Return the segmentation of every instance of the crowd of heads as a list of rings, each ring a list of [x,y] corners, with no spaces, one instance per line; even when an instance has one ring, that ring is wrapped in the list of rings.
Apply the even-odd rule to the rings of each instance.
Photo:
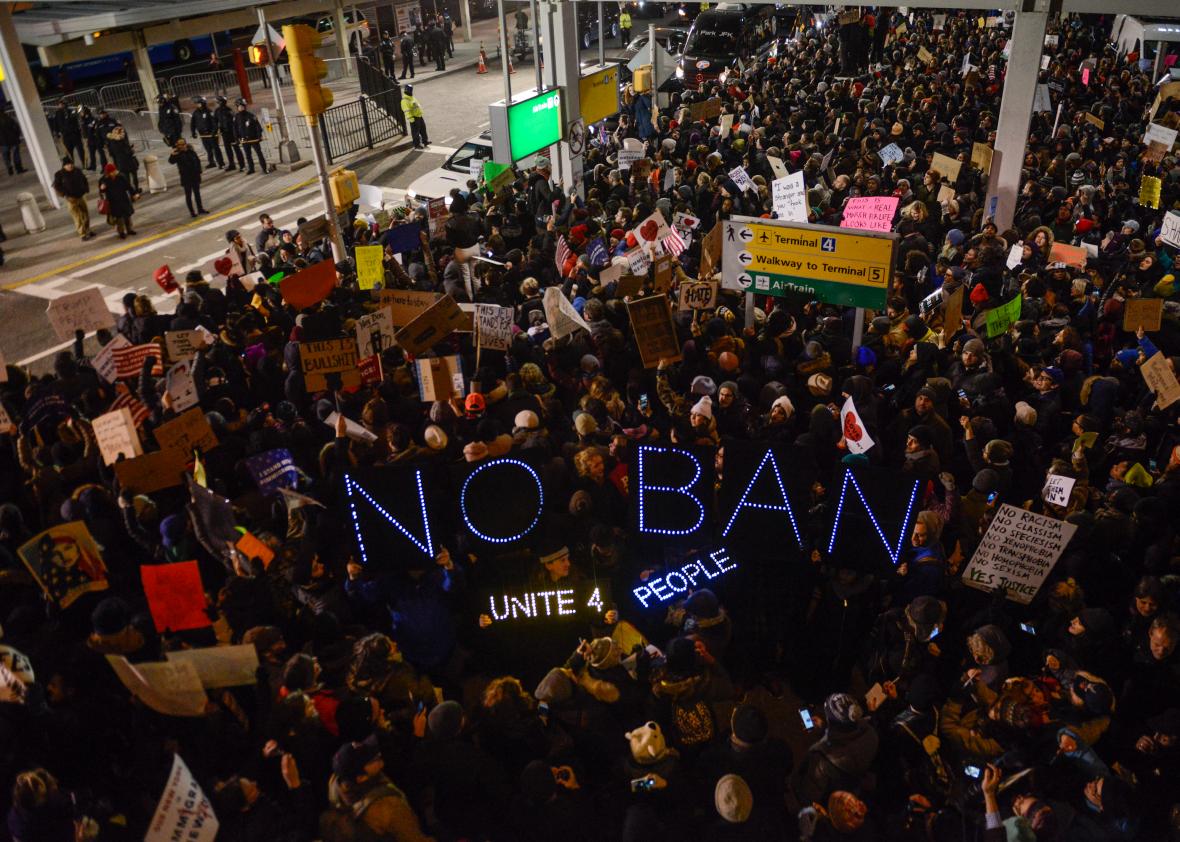
[[[1180,164],[1141,143],[1149,120],[1174,127],[1178,119],[1136,57],[1116,53],[1105,17],[1053,20],[1042,76],[1054,109],[1034,112],[1013,225],[999,231],[985,210],[988,176],[974,147],[994,144],[1012,29],[1001,19],[921,11],[818,24],[812,17],[721,81],[691,81],[657,109],[649,94],[629,95],[622,116],[593,135],[579,193],[556,186],[547,157],[494,193],[474,183],[451,194],[445,223],[412,206],[377,219],[354,213],[347,248],[382,244],[385,289],[445,293],[458,303],[512,307],[508,349],[479,348],[472,332],[452,332],[419,357],[458,357],[463,391],[426,401],[419,359],[385,341],[377,379],[360,384],[338,371],[310,390],[300,359],[305,343],[354,337],[357,320],[384,304],[379,291],[360,288],[353,259],[337,254],[335,287],[297,309],[281,281],[331,256],[330,244],[273,225],[226,236],[262,278],[186,276],[171,314],[138,294],[97,342],[163,343],[166,331],[203,330],[191,361],[194,395],[218,445],[181,455],[176,477],[144,493],[101,456],[91,422],[114,406],[132,408],[144,451],[158,450],[154,431],[179,413],[155,358],[116,384],[79,337],[44,376],[10,365],[0,395],[11,428],[0,436],[0,783],[14,840],[142,836],[176,755],[193,771],[228,839],[671,839],[1108,840],[1180,838],[1175,774],[1180,768],[1180,597],[1172,503],[1180,504],[1179,402],[1139,370],[1151,361],[1174,375],[1180,343],[1176,248],[1160,236],[1166,211],[1180,204]],[[917,506],[895,564],[834,558],[810,536],[800,554],[772,547],[744,559],[739,573],[645,611],[629,591],[683,558],[683,548],[640,543],[632,525],[630,467],[641,444],[712,447],[718,473],[736,442],[796,447],[824,478],[845,465],[917,481]],[[675,301],[683,283],[722,278],[706,234],[735,215],[771,217],[775,160],[804,175],[809,224],[839,225],[850,197],[899,197],[892,278],[854,346],[854,311],[796,294],[748,297],[723,286],[713,309],[680,312]],[[459,474],[509,454],[539,466],[544,521],[530,540],[501,548],[476,541],[460,521],[435,538],[427,561],[359,544],[344,476],[429,467]],[[1074,535],[1029,603],[964,585],[961,575],[1003,505],[1068,522]],[[252,645],[260,662],[255,682],[206,689],[200,710],[174,716],[103,656],[146,665],[180,649]],[[593,587],[603,610],[591,620],[503,626],[488,614],[487,591]],[[158,630],[144,588],[147,568],[196,561],[208,624],[190,631]],[[644,361],[627,304],[659,293],[671,299],[677,353]],[[656,212],[676,227],[669,278],[648,267],[631,285],[637,227]],[[279,448],[291,454],[290,489],[264,497],[246,461]],[[850,448],[839,411],[850,397],[873,448]],[[1159,300],[1160,325],[1125,323],[1126,309]],[[810,489],[811,512],[831,511],[835,489],[823,478]],[[555,331],[554,288],[584,326]],[[620,170],[617,153],[634,138],[647,156]],[[1139,202],[1143,177],[1161,179],[1157,207]],[[41,532],[81,521],[90,540]],[[1072,479],[1063,499],[1043,494],[1049,477]],[[1020,295],[1019,312],[995,329],[997,309]],[[931,165],[936,153],[960,164],[953,180]],[[237,527],[259,539],[267,551],[240,549]],[[886,167],[877,152],[893,142],[903,158]],[[740,190],[733,168],[743,167],[755,186]]]

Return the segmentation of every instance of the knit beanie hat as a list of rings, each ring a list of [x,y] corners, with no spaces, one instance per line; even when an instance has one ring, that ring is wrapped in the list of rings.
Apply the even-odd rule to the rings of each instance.
[[[457,701],[447,700],[436,706],[430,711],[427,720],[429,734],[434,737],[449,739],[458,736],[462,728],[464,712],[462,707]]]
[[[536,429],[539,425],[539,419],[536,413],[530,410],[522,410],[515,415],[514,422],[514,426],[516,430],[531,430]]]
[[[792,418],[795,413],[795,409],[789,397],[784,394],[775,399],[771,405],[772,409],[776,407],[780,408],[785,414],[788,419]],[[814,375],[818,377],[823,375]]]
[[[701,375],[694,378],[691,385],[691,393],[697,395],[712,396],[716,391],[716,387],[714,381],[708,376]]]
[[[995,491],[999,485],[999,475],[994,469],[986,468],[979,471],[972,480],[972,488],[976,491],[983,494],[989,494]]]
[[[119,633],[131,623],[131,610],[128,604],[120,597],[108,597],[98,603],[91,615],[92,625],[94,633],[100,635],[113,635]]]
[[[666,741],[659,724],[654,721],[650,721],[631,731],[625,733],[625,738],[629,741],[631,753],[634,760],[641,765],[652,765],[660,761],[668,752]]]
[[[762,741],[768,736],[768,722],[764,713],[752,704],[742,703],[735,708],[732,717],[732,723],[733,735],[747,744],[754,744]]]
[[[547,703],[567,701],[573,697],[575,690],[574,683],[568,672],[559,668],[553,668],[545,676],[538,685],[533,695],[538,701]]]
[[[830,726],[839,729],[851,729],[864,717],[864,710],[852,695],[845,693],[836,693],[829,696],[824,702],[825,715]]]
[[[713,417],[712,406],[712,399],[705,394],[691,407],[690,413],[698,415],[711,419]]]
[[[864,824],[867,813],[867,805],[853,794],[842,789],[834,792],[829,796],[827,806],[829,817],[835,830],[839,833],[852,833],[859,829]]]
[[[587,412],[577,412],[574,417],[574,426],[577,433],[582,436],[587,436],[597,432],[598,428],[597,423],[592,415]]]
[[[697,618],[708,619],[718,616],[720,609],[720,602],[714,593],[710,589],[702,588],[691,595],[686,601],[684,606],[687,613]]]
[[[753,805],[753,795],[748,785],[743,778],[735,774],[726,774],[719,779],[715,787],[715,806],[719,815],[728,823],[743,823],[749,818]]]

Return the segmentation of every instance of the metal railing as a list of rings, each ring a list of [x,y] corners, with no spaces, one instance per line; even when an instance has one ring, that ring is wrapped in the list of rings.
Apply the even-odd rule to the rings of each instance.
[[[108,109],[109,115],[124,127],[137,152],[153,152],[166,155],[170,150],[157,128],[158,112],[153,110]],[[191,115],[181,111],[182,130],[181,136],[188,138],[191,133]]]
[[[136,81],[104,86],[98,89],[98,99],[102,106],[108,110],[115,109],[138,109],[146,107],[147,103],[140,83]]]
[[[368,96],[362,95],[358,101],[331,108],[322,114],[319,123],[327,157],[330,163],[338,158],[366,148],[370,149],[406,132],[404,127],[383,108],[376,106]]]
[[[84,89],[68,93],[42,98],[42,104],[48,112],[51,105],[54,109],[59,101],[63,101],[77,105],[85,105],[94,110],[102,106],[96,89]]]
[[[166,80],[168,91],[186,104],[194,97],[199,96],[210,97],[220,95],[228,95],[228,91],[237,88],[237,76],[233,70],[218,70],[201,73],[177,75]]]

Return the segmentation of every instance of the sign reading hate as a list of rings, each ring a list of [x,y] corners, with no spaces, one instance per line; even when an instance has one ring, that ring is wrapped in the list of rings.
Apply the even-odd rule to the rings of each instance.
[[[1004,590],[1007,598],[1022,604],[1029,604],[1077,529],[1075,525],[1004,504],[997,513],[962,575],[965,585],[990,592],[998,588]]]

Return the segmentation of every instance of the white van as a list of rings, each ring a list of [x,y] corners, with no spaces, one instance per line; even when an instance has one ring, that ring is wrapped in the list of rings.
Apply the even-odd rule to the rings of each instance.
[[[1180,20],[1172,21],[1164,21],[1142,20],[1132,15],[1120,14],[1115,17],[1110,40],[1116,47],[1120,58],[1130,53],[1137,53],[1140,60],[1149,60],[1156,66],[1155,70],[1162,72],[1164,57],[1170,52],[1180,51],[1180,47],[1174,45],[1180,44]]]

